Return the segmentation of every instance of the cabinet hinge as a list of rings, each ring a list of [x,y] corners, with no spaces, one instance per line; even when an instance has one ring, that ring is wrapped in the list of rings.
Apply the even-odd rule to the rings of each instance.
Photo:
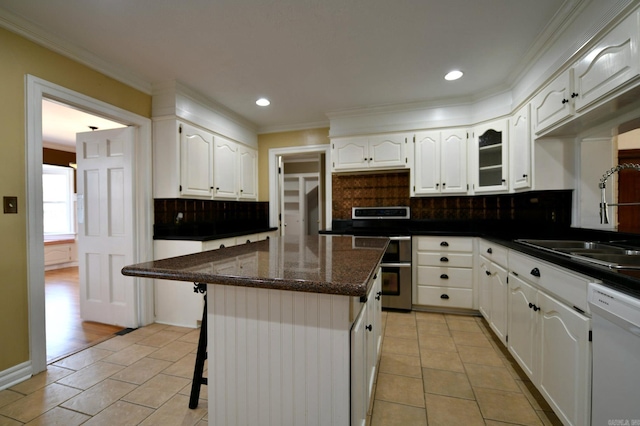
[[[182,192],[182,185],[179,185],[179,192]]]
[[[505,340],[508,344],[508,335],[505,336]]]
[[[585,314],[585,311],[579,308],[574,305],[573,308],[573,309],[582,314]]]
[[[335,168],[335,162],[332,163],[334,168]]]
[[[507,285],[509,283],[509,279],[507,276],[506,281]]]
[[[282,216],[280,213],[278,216],[278,220],[281,221],[282,220]]]
[[[415,192],[415,184],[413,187],[413,191]]]
[[[335,144],[332,144],[332,149],[335,149]]]
[[[415,134],[413,137],[413,143],[417,142],[416,141]]]
[[[467,192],[469,189],[469,184],[467,184]]]
[[[179,134],[183,133],[182,132],[182,125],[180,125],[179,128]]]
[[[406,156],[405,158],[405,162],[407,165],[408,161],[408,159]]]
[[[282,170],[281,167],[278,167],[278,174],[282,174]]]
[[[592,330],[589,330],[589,334],[588,341],[591,342],[592,342]]]

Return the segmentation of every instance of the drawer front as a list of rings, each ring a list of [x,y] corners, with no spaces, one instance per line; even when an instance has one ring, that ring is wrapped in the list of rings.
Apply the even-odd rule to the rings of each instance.
[[[419,252],[417,256],[417,266],[428,266],[451,267],[473,268],[473,254],[453,253],[439,253]]]
[[[417,269],[417,285],[422,285],[455,288],[467,288],[471,289],[473,286],[473,273],[472,269],[464,268],[436,267],[428,266],[419,266]]]
[[[467,252],[471,253],[473,250],[473,238],[469,237],[428,237],[420,236],[418,237],[414,237],[414,242],[417,238],[417,249],[420,251],[434,251],[446,253],[447,252]]]
[[[485,240],[481,239],[479,242],[479,254],[492,261],[504,267],[508,264],[508,249],[495,243]]]
[[[516,252],[512,250],[509,254],[509,269],[523,279],[534,284],[543,289],[557,296],[570,304],[586,312],[588,311],[587,296],[587,291],[588,283],[595,280],[564,270],[539,259]]]
[[[462,308],[471,309],[473,306],[473,293],[471,289],[463,289],[429,286],[417,286],[417,305],[423,305],[456,308]]]

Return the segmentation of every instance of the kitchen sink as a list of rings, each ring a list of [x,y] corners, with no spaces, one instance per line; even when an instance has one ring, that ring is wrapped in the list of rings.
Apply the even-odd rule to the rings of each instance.
[[[573,259],[588,262],[613,269],[640,269],[640,247],[636,247],[625,242],[600,242],[576,240],[516,240],[517,242],[540,249],[567,256]]]

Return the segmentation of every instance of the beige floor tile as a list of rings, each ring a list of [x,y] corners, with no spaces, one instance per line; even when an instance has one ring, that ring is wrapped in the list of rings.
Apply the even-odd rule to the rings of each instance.
[[[196,354],[189,354],[184,357],[167,368],[168,369],[163,370],[163,374],[171,375],[192,379],[193,377],[195,362]],[[209,362],[205,361],[205,371],[206,371],[208,363]]]
[[[446,323],[428,321],[420,320],[416,320],[418,330],[418,334],[430,334],[439,335],[450,336],[449,328]]]
[[[23,423],[13,419],[0,415],[0,426],[21,426],[24,424]]]
[[[424,397],[423,384],[421,379],[382,373],[378,375],[375,399],[418,407],[424,408]]]
[[[413,407],[401,404],[392,403],[380,400],[374,402],[373,412],[371,419],[371,426],[427,426],[426,413],[424,408]]]
[[[456,346],[452,337],[445,336],[441,335],[424,333],[420,333],[418,337],[419,345],[421,350],[424,349],[431,351],[452,352],[457,352]]]
[[[385,329],[385,337],[392,337],[408,339],[417,339],[417,328],[415,324],[411,325],[407,324],[399,324],[388,322]]]
[[[205,404],[206,404],[206,400],[208,400],[208,385],[201,385],[200,390],[199,399],[201,400],[205,400]],[[187,396],[190,396],[191,392],[191,387],[192,381],[189,381],[189,383],[179,391],[179,394]]]
[[[431,394],[425,394],[427,417],[429,426],[449,425],[484,426],[484,421],[476,401]]]
[[[489,420],[485,419],[485,425],[488,426],[512,426],[515,424],[511,423],[507,423],[491,420]]]
[[[171,331],[162,330],[157,332],[138,342],[139,345],[152,346],[157,348],[161,348],[185,335],[182,333]]]
[[[123,369],[124,367],[120,365],[99,361],[59,380],[58,383],[68,386],[84,390],[88,389],[98,383]]]
[[[422,368],[424,389],[426,393],[430,393],[454,397],[475,400],[474,394],[466,374],[451,371]]]
[[[409,356],[390,353],[392,354],[383,354],[380,359],[380,364],[379,371],[382,373],[401,375],[420,378],[422,375],[421,371],[420,358],[417,356]]]
[[[114,354],[114,352],[109,350],[93,347],[84,350],[61,360],[53,364],[54,366],[75,370],[79,370],[83,368],[107,357]]]
[[[520,388],[506,368],[502,367],[498,367],[476,364],[466,364],[465,366],[468,377],[472,387],[476,388],[480,387],[521,393]]]
[[[412,312],[405,313],[401,312],[388,312],[387,319],[386,318],[387,325],[393,324],[396,325],[415,325],[416,318],[414,313]]]
[[[50,364],[45,371],[39,373],[27,380],[11,387],[10,389],[25,395],[33,392],[44,387],[49,384],[53,383],[60,379],[75,372],[72,370],[58,367]],[[2,394],[0,391],[0,406],[2,406]]]
[[[95,416],[91,418],[88,422],[83,425],[87,426],[91,426],[136,425],[152,414],[154,410],[150,408],[137,405],[122,401],[117,401]]]
[[[158,408],[170,399],[189,383],[189,380],[181,377],[159,374],[148,381],[122,398],[122,400],[136,404],[154,408]]]
[[[84,424],[91,417],[84,414],[58,407],[56,407],[24,425],[26,426],[35,426],[40,425],[44,426],[51,425],[55,425],[74,426]]]
[[[457,321],[455,320],[461,321],[476,322],[478,318],[482,317],[463,314],[447,313],[449,314],[444,314],[445,318],[448,322],[451,320]]]
[[[165,324],[153,323],[146,326],[137,329],[132,331],[127,335],[138,336],[143,336],[141,335],[148,336],[154,334],[160,331],[168,328],[169,326]]]
[[[1,408],[24,397],[23,393],[16,392],[12,390],[4,390],[0,391],[0,408]]]
[[[493,389],[483,388],[476,388],[475,391],[479,407],[485,419],[501,421],[503,422],[537,426],[542,425],[541,421],[536,413],[533,409],[524,395],[520,393],[508,392]]]
[[[136,388],[135,385],[115,380],[107,379],[62,404],[62,407],[83,413],[93,416],[112,404]]]
[[[497,355],[495,349],[482,347],[461,345],[457,346],[458,352],[463,363],[479,364],[505,368],[501,357]]]
[[[397,338],[385,335],[382,344],[382,354],[391,353],[401,354],[405,355],[414,356],[419,356],[420,352],[419,351],[418,341],[414,339],[407,339]]]
[[[151,346],[138,344],[134,344],[123,349],[103,359],[104,362],[107,362],[121,365],[128,366],[133,364],[139,360],[156,351],[158,348]]]
[[[26,396],[0,408],[0,414],[5,416],[25,423],[32,420],[46,412],[82,392],[76,389],[55,383],[53,383]]]
[[[442,323],[446,324],[446,322],[445,315],[440,313],[426,312],[417,312],[419,311],[415,312],[416,320],[417,320]]]
[[[191,327],[174,326],[170,325],[163,329],[163,331],[168,331],[180,333],[180,334],[185,335],[195,330],[199,330],[200,329],[189,328]]]
[[[146,336],[133,336],[130,334],[120,336],[115,336],[109,339],[94,346],[95,348],[104,349],[112,351],[119,351],[138,342],[138,341],[143,339]]]
[[[467,332],[482,333],[482,329],[479,327],[475,321],[462,320],[458,318],[447,318],[447,324],[450,330],[454,330]]]
[[[171,426],[180,425],[187,426],[197,424],[207,413],[207,406],[206,402],[201,402],[196,409],[188,409],[188,397],[181,395],[176,395],[170,400],[142,422],[140,426]]]
[[[177,361],[186,355],[193,352],[197,350],[197,344],[179,341],[173,341],[149,355],[149,358],[154,358],[173,362]]]
[[[422,367],[427,368],[438,369],[459,372],[464,372],[464,367],[457,353],[451,352],[432,351],[421,349],[420,353],[421,363]]]
[[[473,346],[492,348],[491,344],[487,337],[482,333],[468,332],[456,330],[451,330],[451,334],[456,345]]]
[[[173,364],[171,362],[163,360],[145,357],[115,374],[110,377],[113,379],[140,385],[144,383]]]
[[[200,333],[200,329],[193,329],[193,330],[179,338],[176,340],[189,343],[193,343],[197,344],[199,341]]]

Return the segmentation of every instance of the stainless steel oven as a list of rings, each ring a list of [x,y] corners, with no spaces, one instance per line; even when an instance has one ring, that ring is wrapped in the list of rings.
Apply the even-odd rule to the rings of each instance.
[[[383,257],[381,265],[382,273],[382,307],[389,309],[412,310],[412,270],[411,261],[412,255],[411,238],[408,227],[410,216],[410,207],[400,206],[402,207],[352,207],[352,217],[353,227],[352,231],[354,235],[379,236],[390,237],[390,243]]]

